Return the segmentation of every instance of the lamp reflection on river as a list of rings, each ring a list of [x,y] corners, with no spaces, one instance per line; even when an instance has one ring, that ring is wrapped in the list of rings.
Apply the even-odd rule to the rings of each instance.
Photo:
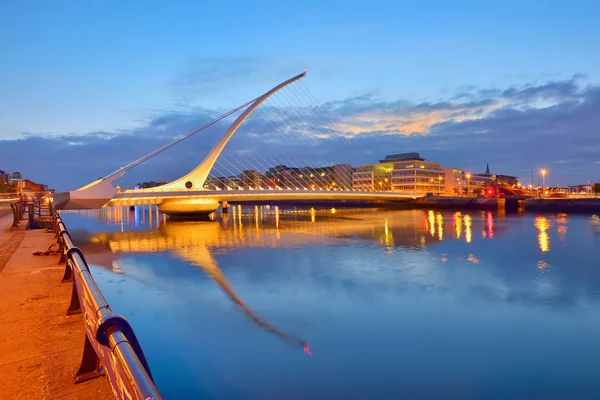
[[[453,214],[453,223],[455,228],[456,236],[457,239],[460,239],[462,232],[462,216],[460,212],[457,212]]]
[[[435,216],[433,211],[429,209],[428,214],[428,218],[430,233],[432,237],[434,236],[435,232]]]
[[[441,214],[442,213],[437,213],[436,217],[438,230],[438,238],[439,240],[443,240],[443,218]]]
[[[488,212],[486,216],[486,221],[488,230],[487,232],[487,236],[488,238],[492,238],[494,237],[493,228],[494,226],[492,213],[490,212]]]
[[[471,225],[472,227],[471,218],[468,214],[464,216],[465,230],[465,239],[467,243],[471,243],[472,239],[472,230]]]
[[[549,226],[549,222],[546,218],[542,216],[538,216],[535,220],[534,224],[536,228],[537,228],[539,232],[538,237],[538,241],[541,252],[548,252],[550,249],[550,241],[548,233]]]

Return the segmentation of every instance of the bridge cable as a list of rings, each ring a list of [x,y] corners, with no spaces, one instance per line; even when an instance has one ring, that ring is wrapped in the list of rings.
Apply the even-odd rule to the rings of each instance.
[[[302,122],[304,119],[300,112],[295,109],[301,110],[307,107],[303,107],[289,95],[288,95],[287,91],[283,93],[281,97],[286,96],[289,100],[278,97],[273,100],[278,101],[288,106],[279,109],[293,110],[289,112],[290,117],[289,118],[291,121],[294,118],[302,124]],[[315,139],[310,133],[310,128],[309,133],[304,135],[309,143],[315,145],[315,148],[319,146],[320,142]],[[322,124],[320,120],[315,123],[315,118],[312,118],[312,122],[308,119],[313,125],[308,127],[313,129],[314,125],[321,126]],[[344,186],[348,186],[348,181],[342,178]],[[303,137],[298,134],[296,136],[302,139]],[[332,165],[334,163],[328,162]],[[295,106],[291,104],[293,102]],[[287,113],[287,111],[281,111]],[[322,168],[320,172],[323,172]]]
[[[329,134],[327,135],[327,139],[331,139],[340,142],[344,142],[347,146],[347,141],[345,140],[342,141],[340,135],[331,134],[336,131],[330,127],[332,124],[336,126],[339,132],[344,132],[341,128],[335,121],[332,117],[328,118],[326,116],[323,112],[324,108],[318,101],[319,100],[313,99],[316,104],[315,107],[311,105],[313,101],[305,93],[299,85],[298,87],[302,93],[298,91],[292,90],[296,87],[292,86],[291,93],[299,99],[305,106],[309,108],[321,117],[319,124],[326,127],[330,130]],[[350,182],[346,181],[350,190],[354,190],[352,183],[352,178],[350,175]]]
[[[280,103],[276,106],[271,107],[276,114],[275,121],[278,115],[283,124],[291,125],[290,122],[293,122],[293,116],[286,113],[285,109],[286,104],[283,104],[283,108]],[[318,164],[310,158],[308,162],[305,157],[297,156],[301,159],[301,163],[305,164],[304,168],[309,168],[316,171],[324,172],[323,168],[317,166]],[[299,141],[300,143],[304,138],[297,131],[292,128],[291,130]],[[282,98],[276,97],[271,100],[278,103],[282,102]],[[298,118],[297,118],[301,125],[302,121]],[[288,108],[291,106],[287,104]]]

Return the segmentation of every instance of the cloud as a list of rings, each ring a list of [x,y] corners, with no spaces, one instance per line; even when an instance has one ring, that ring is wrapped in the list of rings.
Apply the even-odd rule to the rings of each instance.
[[[425,159],[480,173],[488,161],[493,172],[518,175],[527,183],[531,180],[532,168],[549,167],[548,182],[565,184],[600,180],[600,142],[598,136],[600,125],[600,86],[581,85],[579,75],[570,79],[498,89],[466,86],[438,101],[414,103],[406,99],[385,102],[372,93],[324,104],[324,109],[313,109],[306,99],[282,92],[265,103],[245,122],[225,149],[224,157],[259,166],[277,163],[326,163],[343,162],[355,165],[376,162],[387,154],[417,150]],[[18,169],[31,179],[43,182],[59,190],[74,189],[106,174],[214,118],[221,112],[204,108],[189,108],[184,111],[161,112],[138,128],[116,132],[95,132],[57,136],[25,134],[19,140],[0,140],[2,169]],[[123,184],[130,185],[141,180],[171,180],[183,175],[200,162],[232,120],[230,117],[127,174]],[[301,88],[295,87],[298,95],[302,94]]]

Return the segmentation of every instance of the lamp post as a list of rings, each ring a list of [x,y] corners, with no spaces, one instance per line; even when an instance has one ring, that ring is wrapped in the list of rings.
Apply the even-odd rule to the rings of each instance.
[[[542,180],[542,198],[544,197],[545,185],[545,178],[547,171],[544,169],[541,170]]]
[[[470,182],[471,174],[468,173],[466,176],[467,178],[467,195],[469,195],[470,189]]]

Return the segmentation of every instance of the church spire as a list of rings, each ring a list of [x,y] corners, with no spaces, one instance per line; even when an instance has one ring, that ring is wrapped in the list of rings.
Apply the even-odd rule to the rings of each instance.
[[[489,165],[490,164],[486,162],[486,169],[485,173],[486,175],[490,175]]]

